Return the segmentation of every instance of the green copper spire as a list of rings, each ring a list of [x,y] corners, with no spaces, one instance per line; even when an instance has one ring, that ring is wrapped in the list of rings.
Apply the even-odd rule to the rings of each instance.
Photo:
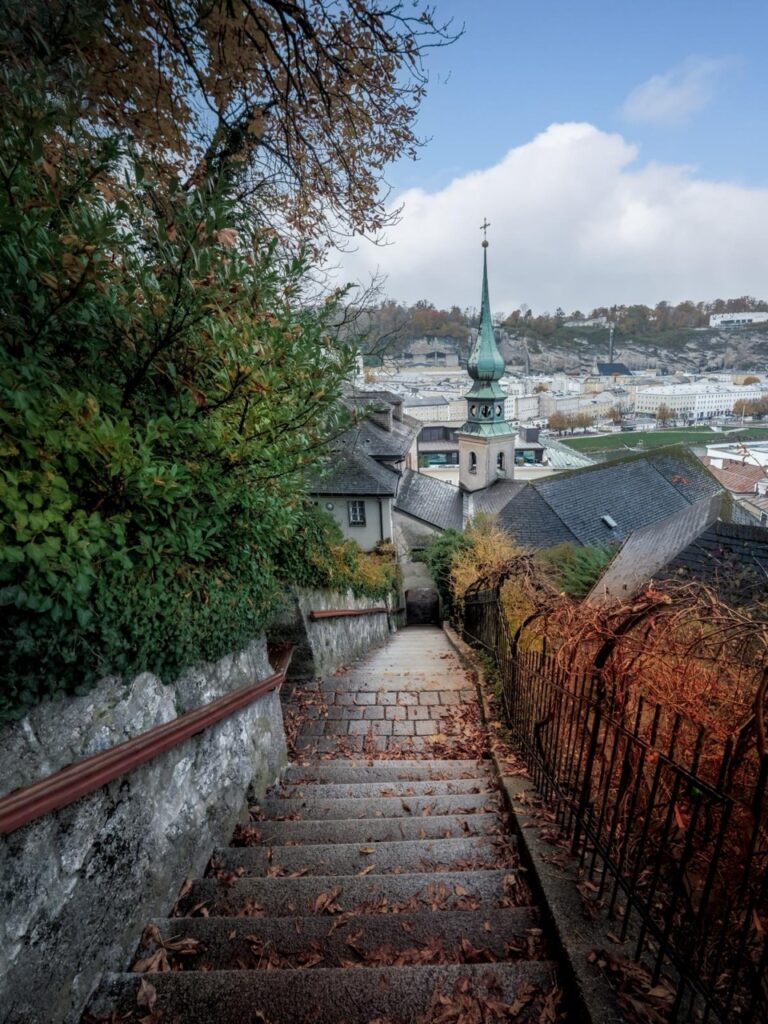
[[[488,382],[498,380],[504,375],[505,363],[497,348],[491,319],[487,267],[487,254],[488,242],[485,238],[482,243],[483,249],[483,271],[480,327],[477,339],[468,360],[468,373],[474,380]]]
[[[507,396],[498,382],[505,373],[505,364],[496,344],[491,318],[487,268],[487,238],[483,239],[483,272],[480,329],[468,361],[468,372],[474,383],[470,392],[466,396],[468,417],[462,428],[463,432],[491,436],[496,436],[509,433],[511,429],[504,419],[504,402]],[[480,228],[485,232],[489,225],[486,220]]]

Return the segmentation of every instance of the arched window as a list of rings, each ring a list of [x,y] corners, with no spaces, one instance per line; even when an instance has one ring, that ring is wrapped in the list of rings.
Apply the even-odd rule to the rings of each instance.
[[[498,470],[503,471],[505,468],[505,460],[503,451],[497,454],[497,458],[496,462]]]
[[[469,472],[473,474],[477,473],[477,456],[475,452],[469,452]]]

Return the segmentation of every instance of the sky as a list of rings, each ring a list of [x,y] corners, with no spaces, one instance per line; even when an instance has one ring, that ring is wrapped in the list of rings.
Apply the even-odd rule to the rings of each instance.
[[[340,260],[343,276],[364,282],[376,271],[385,275],[384,294],[409,303],[423,298],[441,307],[479,305],[481,222],[489,219],[489,276],[493,311],[507,312],[526,304],[536,312],[588,310],[602,304],[710,299],[748,294],[768,298],[768,18],[768,0],[536,0],[435,0],[437,16],[465,29],[458,42],[428,55],[429,87],[417,121],[419,134],[428,140],[416,162],[404,160],[390,167],[391,206],[403,206],[400,221],[376,246],[363,238]]]

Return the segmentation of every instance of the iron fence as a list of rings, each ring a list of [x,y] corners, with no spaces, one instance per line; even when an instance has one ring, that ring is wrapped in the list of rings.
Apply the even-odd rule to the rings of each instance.
[[[733,742],[713,746],[700,727],[637,694],[607,691],[600,674],[562,665],[540,642],[536,649],[523,649],[510,629],[495,589],[468,595],[460,623],[466,640],[485,649],[498,669],[505,713],[514,742],[526,756],[533,782],[554,813],[561,837],[580,861],[596,905],[617,922],[618,937],[629,944],[634,958],[649,965],[652,984],[669,988],[671,1021],[768,1022],[768,758],[738,750]]]

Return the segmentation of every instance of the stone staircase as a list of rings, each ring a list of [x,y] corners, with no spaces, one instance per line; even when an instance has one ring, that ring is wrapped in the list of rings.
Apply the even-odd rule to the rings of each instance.
[[[106,975],[85,1013],[84,1021],[163,1024],[470,1024],[528,1020],[548,1024],[561,1019],[556,972],[548,957],[540,922],[503,815],[493,778],[484,760],[337,760],[289,768],[280,788],[251,810],[251,823],[238,829],[230,846],[214,852],[205,877],[185,884],[170,918],[149,923],[130,972]]]

